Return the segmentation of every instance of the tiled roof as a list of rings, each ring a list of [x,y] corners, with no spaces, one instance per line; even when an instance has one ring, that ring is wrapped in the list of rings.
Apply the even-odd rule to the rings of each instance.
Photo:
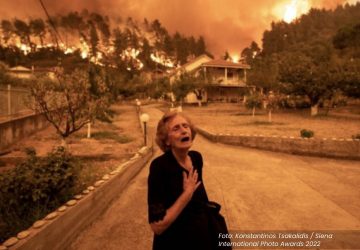
[[[202,64],[203,67],[211,67],[228,68],[233,68],[246,69],[250,69],[250,66],[246,64],[236,63],[233,62],[220,59],[215,59],[208,62]]]
[[[19,71],[24,72],[31,72],[31,69],[27,68],[23,66],[15,66],[17,67],[13,67],[9,69],[9,71],[14,72],[21,72]]]

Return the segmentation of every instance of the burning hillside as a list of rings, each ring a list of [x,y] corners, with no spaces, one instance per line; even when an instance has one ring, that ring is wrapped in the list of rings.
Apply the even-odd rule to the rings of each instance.
[[[130,18],[113,21],[106,16],[94,12],[90,14],[86,9],[81,12],[72,12],[62,15],[54,16],[47,20],[39,18],[26,20],[14,19],[1,21],[1,41],[0,46],[3,53],[0,54],[0,59],[12,66],[20,62],[9,61],[5,55],[11,53],[35,59],[40,55],[50,54],[55,51],[67,56],[75,55],[82,59],[99,65],[128,70],[151,70],[157,68],[169,69],[186,62],[189,57],[197,56],[206,52],[205,42],[203,38],[186,37],[178,33],[171,35],[161,24],[158,20],[150,22],[146,19],[140,22]]]

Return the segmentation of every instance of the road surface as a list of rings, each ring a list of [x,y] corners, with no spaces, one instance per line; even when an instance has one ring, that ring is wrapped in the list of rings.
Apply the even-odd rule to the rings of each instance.
[[[322,158],[298,156],[213,143],[198,135],[194,143],[193,149],[201,152],[204,159],[204,183],[210,198],[222,204],[222,211],[231,230],[360,230],[360,162]],[[149,166],[148,164],[130,184],[117,200],[110,204],[107,212],[79,236],[69,249],[86,250],[105,249],[140,250],[151,249],[152,233],[147,223],[147,178]],[[163,113],[150,106],[144,110],[150,114],[150,133],[154,134],[156,124]]]

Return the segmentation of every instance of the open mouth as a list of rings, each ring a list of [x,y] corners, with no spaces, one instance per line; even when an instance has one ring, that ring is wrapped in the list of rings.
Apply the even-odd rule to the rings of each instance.
[[[186,142],[190,141],[190,137],[183,137],[181,140],[181,142]]]

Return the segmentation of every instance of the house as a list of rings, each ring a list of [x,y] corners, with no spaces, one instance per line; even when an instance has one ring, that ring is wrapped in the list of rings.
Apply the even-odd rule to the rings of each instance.
[[[31,69],[23,66],[15,66],[17,67],[13,67],[8,70],[9,75],[10,75],[17,78],[24,79],[29,79],[35,75],[38,74],[42,74],[46,75],[52,79],[55,79],[55,72],[54,68],[44,67],[36,67],[35,69],[34,65]]]
[[[246,72],[250,69],[249,65],[241,63],[236,63],[220,59],[213,59],[206,55],[202,55],[185,64],[174,72],[170,77],[170,83],[173,83],[181,74],[186,73],[193,74],[196,76],[202,73],[210,87],[207,88],[207,91],[203,90],[198,90],[203,92],[201,102],[214,101],[238,102],[243,99],[243,96],[253,87],[246,85]],[[194,93],[189,93],[184,101],[187,103],[198,103],[199,101]]]
[[[32,70],[28,68],[21,66],[17,66],[9,69],[8,72],[10,76],[22,79],[28,79],[32,77]]]
[[[220,59],[216,59],[202,64],[201,67],[204,73],[206,79],[208,83],[211,87],[207,91],[207,96],[208,100],[213,101],[217,101],[238,102],[243,99],[243,96],[253,87],[247,85],[247,72],[250,68],[250,66],[246,64],[233,62]]]

